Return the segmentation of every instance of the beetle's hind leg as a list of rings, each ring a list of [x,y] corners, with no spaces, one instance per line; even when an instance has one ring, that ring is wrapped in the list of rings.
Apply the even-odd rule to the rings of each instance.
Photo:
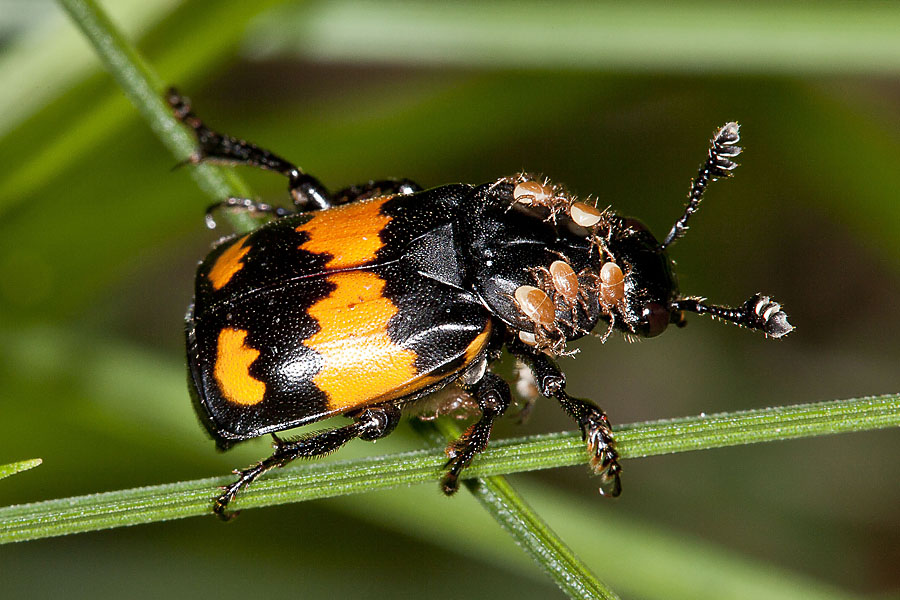
[[[565,390],[565,377],[557,365],[547,355],[531,353],[527,347],[519,345],[511,345],[510,350],[531,368],[540,393],[546,397],[556,398],[565,411],[577,422],[582,431],[582,438],[586,443],[591,456],[591,467],[600,480],[599,489],[601,495],[615,497],[621,493],[620,474],[621,470],[610,423],[605,413],[590,401],[569,396]]]
[[[213,511],[221,519],[228,520],[237,513],[226,513],[227,506],[241,490],[247,487],[261,475],[274,468],[283,466],[299,458],[309,458],[326,455],[338,449],[354,438],[370,441],[386,436],[394,430],[399,422],[401,413],[398,407],[389,403],[368,407],[360,412],[353,423],[343,427],[317,432],[291,440],[282,440],[273,434],[275,450],[271,456],[244,470],[234,472],[239,476],[237,481],[223,488],[223,492],[214,502]]]
[[[303,172],[299,167],[275,154],[244,140],[216,132],[210,129],[192,111],[189,99],[179,94],[175,88],[170,88],[166,95],[166,99],[178,119],[193,129],[198,142],[198,148],[188,161],[194,164],[207,160],[217,162],[252,166],[280,173],[289,179],[288,188],[297,210],[301,212],[324,209],[333,205],[330,195],[325,186],[314,177]]]
[[[486,449],[491,433],[493,421],[507,410],[511,403],[511,397],[509,385],[497,375],[487,372],[475,387],[475,395],[482,414],[480,419],[447,447],[448,461],[445,466],[450,468],[442,480],[442,491],[449,496],[457,491],[459,475],[472,461],[476,455]]]

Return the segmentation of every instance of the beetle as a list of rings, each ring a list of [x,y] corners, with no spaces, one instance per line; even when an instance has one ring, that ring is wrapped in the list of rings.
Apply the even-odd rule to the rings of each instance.
[[[779,303],[759,293],[735,308],[680,294],[667,249],[683,235],[711,180],[731,176],[739,152],[739,126],[731,121],[716,131],[690,192],[685,209],[661,243],[638,221],[578,199],[563,186],[523,173],[480,185],[451,184],[425,189],[407,179],[371,181],[330,193],[319,181],[290,162],[254,144],[212,131],[193,113],[189,101],[172,88],[166,97],[176,117],[192,129],[199,145],[188,162],[214,161],[258,167],[286,176],[294,208],[277,207],[246,198],[228,198],[207,209],[207,224],[214,227],[213,213],[224,208],[270,216],[258,230],[221,239],[197,268],[194,301],[187,314],[185,329],[190,385],[197,413],[220,449],[269,433],[274,439],[274,454],[243,471],[214,501],[214,513],[227,519],[227,505],[262,473],[300,458],[326,455],[353,439],[376,440],[395,430],[403,407],[452,384],[473,397],[481,415],[446,451],[448,459],[440,486],[448,496],[457,490],[460,474],[488,444],[493,422],[511,406],[510,387],[491,367],[504,348],[530,369],[539,394],[556,399],[580,427],[602,495],[620,494],[620,466],[608,417],[596,404],[567,394],[564,375],[553,358],[570,353],[566,345],[600,327],[632,337],[657,337],[671,324],[684,326],[686,312],[710,315],[779,339],[793,329]],[[336,415],[350,417],[352,423],[292,439],[281,439],[275,433]]]

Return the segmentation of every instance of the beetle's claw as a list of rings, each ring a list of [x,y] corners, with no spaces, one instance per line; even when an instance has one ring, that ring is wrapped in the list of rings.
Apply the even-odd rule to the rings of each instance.
[[[455,494],[459,489],[458,475],[451,471],[444,475],[441,481],[441,488],[443,493],[448,496]]]
[[[621,483],[619,473],[621,472],[621,468],[617,462],[614,462],[605,469],[597,472],[600,482],[598,489],[599,493],[605,497],[618,497],[621,493]]]
[[[620,474],[622,470],[618,462],[618,454],[615,448],[615,443],[608,420],[605,415],[601,414],[591,419],[582,425],[582,434],[591,456],[590,465],[595,474],[600,478],[599,493],[607,497],[617,497],[621,492]]]
[[[471,463],[475,453],[470,447],[470,442],[468,434],[464,434],[449,444],[445,449],[445,453],[449,458],[443,467],[448,470],[441,481],[441,488],[445,495],[453,495],[458,489],[459,485],[458,481],[460,473]]]
[[[220,487],[224,492],[214,500],[213,507],[213,512],[220,520],[225,522],[229,521],[238,515],[241,511],[227,512],[227,506],[235,497],[242,485],[243,481],[239,480],[231,485]]]

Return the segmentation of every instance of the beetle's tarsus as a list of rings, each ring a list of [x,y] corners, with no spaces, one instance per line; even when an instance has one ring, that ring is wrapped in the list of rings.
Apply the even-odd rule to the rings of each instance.
[[[441,481],[441,490],[445,495],[450,496],[456,493],[459,487],[458,475],[453,473],[446,473]]]
[[[457,439],[449,444],[446,450],[449,459],[445,465],[449,470],[441,482],[442,489],[446,495],[454,494],[458,487],[458,479],[460,474],[472,461],[476,456],[486,448],[490,437],[493,421],[508,409],[512,401],[509,385],[496,374],[487,372],[475,386],[474,393],[482,414],[481,418],[471,426]]]
[[[602,496],[617,497],[621,492],[620,474],[622,470],[618,462],[618,455],[606,415],[602,411],[592,413],[588,421],[582,426],[583,438],[586,442],[591,458],[590,465],[593,471],[600,481],[599,490]]]
[[[562,407],[578,424],[590,456],[590,465],[593,471],[600,479],[600,494],[613,498],[621,493],[621,484],[619,475],[622,470],[618,462],[618,458],[611,426],[605,413],[590,401],[569,396],[565,389],[565,378],[554,361],[542,353],[534,353],[526,346],[519,344],[512,344],[510,350],[514,355],[531,368],[536,383],[542,395],[557,399]]]
[[[334,204],[344,204],[376,197],[398,194],[407,195],[414,193],[423,189],[416,183],[406,178],[400,179],[372,180],[360,185],[352,185],[337,191],[332,194]]]
[[[249,213],[269,215],[276,218],[280,218],[294,213],[294,211],[279,206],[275,206],[260,202],[250,198],[234,197],[229,197],[222,201],[209,205],[205,212],[205,220],[206,224],[209,229],[215,229],[217,225],[214,217],[214,213],[220,210],[227,209],[243,211]]]

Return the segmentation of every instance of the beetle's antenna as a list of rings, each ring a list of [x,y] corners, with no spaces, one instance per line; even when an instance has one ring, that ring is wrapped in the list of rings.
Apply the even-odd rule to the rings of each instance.
[[[767,296],[756,294],[738,308],[708,304],[703,299],[695,298],[680,299],[671,303],[672,310],[693,312],[699,314],[707,313],[714,317],[734,323],[740,326],[763,331],[767,335],[775,338],[779,338],[791,332],[795,328],[788,322],[786,313],[781,309],[781,305]]]
[[[686,233],[688,219],[698,208],[708,183],[722,177],[729,177],[738,164],[730,160],[741,154],[742,148],[735,145],[739,140],[739,124],[735,122],[729,122],[719,129],[711,141],[706,162],[700,167],[697,177],[693,180],[689,194],[689,200],[682,215],[676,222],[659,248],[664,249]]]

